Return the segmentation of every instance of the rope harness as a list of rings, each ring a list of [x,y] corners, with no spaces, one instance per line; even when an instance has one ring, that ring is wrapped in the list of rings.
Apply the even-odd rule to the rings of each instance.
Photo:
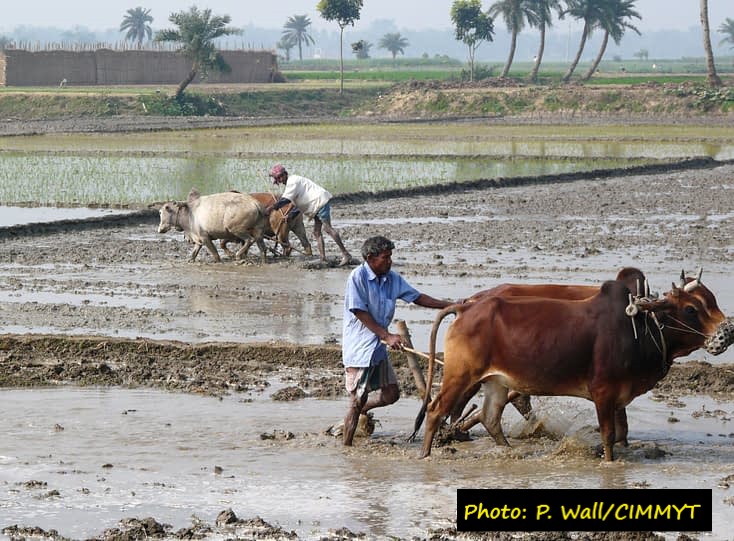
[[[625,314],[630,318],[631,323],[635,340],[639,340],[635,319],[635,317],[642,311],[645,316],[645,335],[649,335],[653,343],[662,356],[662,360],[667,365],[671,364],[667,360],[667,344],[663,332],[664,326],[659,320],[655,312],[641,308],[642,303],[649,304],[652,300],[649,295],[649,289],[645,283],[645,296],[640,296],[638,290],[638,296],[633,296],[630,292],[629,297],[629,303],[625,310]],[[651,318],[658,331],[660,340],[659,343],[650,329],[649,322]]]
[[[640,296],[639,285],[637,296],[629,295],[629,303],[624,312],[630,319],[636,341],[638,338],[635,317],[641,310],[645,316],[645,335],[649,334],[655,346],[662,355],[664,363],[669,366],[672,362],[667,360],[667,345],[663,331],[666,327],[673,331],[698,335],[705,338],[703,346],[708,352],[714,355],[719,355],[734,343],[734,318],[730,317],[720,323],[713,335],[708,335],[698,330],[669,314],[667,315],[668,325],[661,323],[655,311],[642,306],[647,306],[653,301],[650,297],[646,282],[645,284],[645,296]],[[684,274],[681,273],[680,288],[689,293],[701,285],[701,279],[702,269],[700,269],[696,279],[686,284]],[[660,342],[658,343],[649,328],[648,317],[652,320],[659,332]]]

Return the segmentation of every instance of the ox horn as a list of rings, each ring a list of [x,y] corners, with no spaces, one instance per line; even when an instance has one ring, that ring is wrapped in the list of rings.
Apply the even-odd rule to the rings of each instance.
[[[703,269],[700,267],[697,276],[695,279],[684,286],[684,291],[689,292],[693,290],[701,285],[701,278]]]
[[[685,279],[685,272],[686,271],[682,270],[680,276],[678,288],[684,288],[686,284]]]

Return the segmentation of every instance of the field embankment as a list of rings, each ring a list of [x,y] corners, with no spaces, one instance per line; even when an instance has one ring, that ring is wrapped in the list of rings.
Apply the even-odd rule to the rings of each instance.
[[[116,119],[131,117],[143,120],[142,128],[151,123],[144,120],[159,117],[197,119],[197,127],[204,116],[216,125],[218,119],[297,121],[308,119],[368,118],[376,120],[433,119],[464,117],[575,118],[605,117],[611,120],[634,117],[654,119],[704,119],[708,122],[729,119],[734,112],[734,81],[727,81],[723,88],[712,89],[697,83],[666,83],[583,85],[527,85],[518,81],[491,79],[470,83],[427,81],[413,81],[396,84],[367,82],[351,83],[341,95],[333,82],[269,85],[198,85],[192,88],[185,103],[178,103],[170,97],[174,90],[166,87],[115,88],[5,89],[0,94],[0,118],[5,123],[83,118]]]

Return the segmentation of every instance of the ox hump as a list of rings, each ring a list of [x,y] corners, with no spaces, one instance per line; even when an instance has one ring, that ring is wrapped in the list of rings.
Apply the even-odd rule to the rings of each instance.
[[[187,197],[187,203],[191,203],[197,200],[201,197],[200,193],[197,188],[193,187],[192,187]]]

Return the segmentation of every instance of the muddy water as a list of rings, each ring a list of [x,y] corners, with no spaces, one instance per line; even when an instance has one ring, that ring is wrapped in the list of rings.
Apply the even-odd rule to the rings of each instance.
[[[5,306],[8,317],[2,326],[4,333],[45,332],[184,340],[188,342],[227,341],[241,342],[274,340],[310,344],[341,341],[343,287],[351,268],[309,268],[315,261],[299,256],[288,262],[238,265],[230,261],[217,265],[211,264],[202,250],[201,261],[192,264],[178,258],[150,265],[136,264],[77,263],[0,266],[0,306]],[[668,262],[658,253],[642,248],[603,252],[579,259],[575,254],[546,254],[531,250],[485,247],[440,250],[441,259],[435,259],[437,251],[408,251],[398,239],[393,266],[419,289],[444,298],[459,299],[503,282],[597,284],[611,277],[613,270],[630,265],[645,269],[653,292],[666,292],[681,270],[678,258]],[[734,309],[734,290],[728,264],[705,262],[705,283],[715,292],[720,306],[729,315]],[[400,303],[395,316],[407,322],[417,348],[426,352],[434,311]],[[185,254],[188,248],[180,242],[179,234],[162,237],[149,228],[125,234],[134,243],[175,245]],[[734,362],[734,348],[717,357],[698,350],[691,357],[715,363]],[[341,222],[347,227],[366,227],[368,222],[352,219]],[[473,218],[477,228],[492,221],[487,218]],[[456,273],[441,270],[455,266],[468,271]],[[46,250],[44,242],[39,240],[34,249]],[[449,223],[451,219],[436,221],[438,227]],[[439,334],[440,345],[445,325]]]
[[[512,449],[498,448],[478,430],[474,441],[454,444],[452,453],[438,448],[433,459],[417,460],[418,444],[404,443],[419,405],[409,398],[379,413],[377,430],[369,442],[358,440],[355,450],[343,450],[336,439],[321,432],[342,416],[345,402],[306,399],[296,403],[273,402],[267,395],[236,395],[222,399],[137,390],[60,388],[49,390],[5,390],[0,395],[3,439],[0,450],[0,525],[36,525],[76,539],[89,537],[127,517],[153,517],[178,529],[190,525],[193,515],[212,524],[220,511],[231,507],[239,517],[258,517],[297,532],[302,539],[314,538],[342,525],[375,538],[423,536],[429,527],[449,526],[455,516],[455,489],[460,488],[708,488],[713,490],[713,533],[705,539],[730,539],[731,506],[723,501],[731,491],[716,485],[730,473],[734,459],[734,403],[719,404],[706,397],[686,397],[681,404],[666,405],[641,397],[630,406],[631,447],[621,450],[618,463],[603,465],[593,453],[598,437],[591,403],[570,399],[537,399],[538,420],[528,423],[508,410],[504,427],[511,437]],[[550,436],[529,438],[523,433],[540,422]],[[374,450],[364,454],[364,445]]]
[[[50,222],[64,220],[75,220],[107,216],[120,213],[125,211],[120,210],[106,209],[95,209],[83,207],[77,208],[47,207],[32,207],[0,206],[0,227],[5,227],[23,224]]]

